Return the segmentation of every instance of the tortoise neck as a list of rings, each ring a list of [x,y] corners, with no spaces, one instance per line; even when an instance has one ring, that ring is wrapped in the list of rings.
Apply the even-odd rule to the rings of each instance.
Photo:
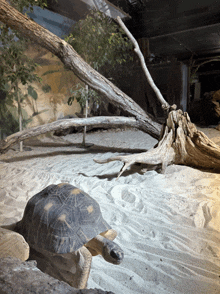
[[[87,249],[88,248],[89,249],[93,256],[99,254],[103,255],[102,254],[103,245],[107,242],[109,242],[107,241],[109,240],[104,237],[100,235],[98,235],[91,240],[85,245]]]

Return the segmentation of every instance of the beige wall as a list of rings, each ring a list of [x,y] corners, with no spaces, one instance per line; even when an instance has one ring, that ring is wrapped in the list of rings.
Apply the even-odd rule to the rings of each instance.
[[[51,122],[56,120],[61,117],[71,114],[75,114],[76,112],[80,112],[80,106],[75,100],[70,107],[67,103],[68,98],[71,97],[70,90],[75,84],[79,83],[79,79],[70,71],[65,70],[61,61],[55,56],[51,53],[44,49],[38,46],[33,45],[29,47],[26,53],[28,57],[33,58],[35,62],[40,65],[37,68],[36,72],[38,76],[42,77],[42,83],[33,83],[32,85],[35,89],[38,94],[38,99],[35,101],[30,95],[23,103],[23,109],[26,114],[25,116],[31,117],[35,111],[43,112],[39,114],[32,117],[32,121],[27,125],[28,128],[31,127]],[[49,93],[45,93],[42,89],[42,87],[47,84],[51,87],[51,91]],[[26,94],[28,89],[21,85],[20,86],[23,90]],[[48,71],[55,71],[47,74],[43,76],[43,74]]]

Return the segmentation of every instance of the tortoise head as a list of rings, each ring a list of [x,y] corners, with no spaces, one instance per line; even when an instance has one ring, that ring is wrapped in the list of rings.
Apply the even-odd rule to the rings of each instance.
[[[115,264],[120,264],[122,261],[124,257],[124,253],[120,246],[118,245],[114,242],[110,240],[106,239],[105,240],[103,243],[102,254],[102,255],[104,259],[108,262]]]
[[[85,245],[92,255],[95,256],[99,254],[108,262],[115,264],[120,264],[122,261],[124,257],[124,253],[120,246],[111,240],[114,239],[117,233],[113,230],[111,229],[107,231],[106,231],[104,235],[107,236],[98,235],[85,244]]]

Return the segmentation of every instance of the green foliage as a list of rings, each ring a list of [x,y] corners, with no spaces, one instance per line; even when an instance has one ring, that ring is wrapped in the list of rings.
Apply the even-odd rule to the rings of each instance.
[[[81,20],[76,24],[74,26],[71,33],[65,40],[70,43],[77,52],[81,55],[83,59],[97,70],[101,67],[107,64],[111,65],[113,67],[124,62],[131,59],[131,49],[133,46],[129,39],[125,36],[123,31],[113,20],[108,17],[103,13],[97,10],[92,10],[87,16],[85,20]]]
[[[76,89],[74,90],[71,89],[70,91],[72,95],[68,100],[68,105],[72,105],[73,100],[74,102],[75,97],[77,101],[80,105],[82,109],[84,108],[86,104],[86,100],[96,102],[94,103],[100,104],[100,98],[96,91],[90,88],[88,90],[80,84],[77,84],[76,87]]]
[[[33,6],[38,6],[42,8],[48,7],[47,6],[47,0],[10,0],[10,4],[16,9],[20,12],[23,12],[24,9],[30,9],[30,12],[34,11],[33,10]]]
[[[73,26],[71,33],[65,40],[73,46],[73,47],[84,60],[91,65],[94,69],[99,70],[105,65],[109,64],[112,68],[119,64],[132,60],[131,53],[133,46],[129,39],[125,35],[123,31],[114,21],[98,10],[91,10],[85,19],[80,21]],[[68,104],[71,105],[75,97],[82,108],[85,108],[86,100],[93,101],[97,104],[101,104],[101,99],[95,91],[91,89],[87,91],[81,84],[77,84],[76,90],[70,90],[72,95],[68,100]]]
[[[28,95],[29,95],[36,101],[38,97],[38,95],[34,88],[32,87],[34,86],[29,85],[27,91],[28,89]]]
[[[44,93],[49,93],[51,90],[51,86],[47,84],[46,84],[42,86],[42,91],[43,89]]]
[[[8,136],[14,132],[19,130],[19,127],[18,120],[14,118],[14,117],[9,110],[9,108],[13,107],[10,100],[6,99],[6,95],[5,95],[4,91],[0,91],[0,126],[1,132],[7,133]],[[0,138],[1,140],[1,136]]]
[[[61,70],[49,70],[45,72],[41,75],[44,76],[50,74],[59,72]]]
[[[1,43],[0,52],[0,89],[6,93],[6,98],[4,102],[4,107],[2,102],[0,105],[0,110],[1,120],[3,119],[5,122],[11,119],[11,115],[4,108],[8,106],[14,107],[14,101],[18,102],[18,112],[21,117],[23,112],[21,108],[21,104],[24,99],[29,95],[35,100],[37,99],[37,94],[33,87],[29,85],[28,88],[28,94],[24,95],[19,87],[19,84],[27,85],[35,81],[41,82],[41,80],[34,72],[37,66],[37,64],[32,60],[27,57],[24,53],[28,45],[28,41],[22,37],[19,33],[14,30],[9,29],[7,25],[0,23],[0,45]],[[22,13],[25,8],[33,12],[33,6],[37,5],[43,8],[46,6],[46,0],[11,0],[10,4]]]
[[[15,40],[13,34],[7,33],[9,34],[5,37],[1,35],[0,40],[3,46],[0,48],[1,52],[0,59],[0,87],[7,83],[11,83],[12,88],[15,81],[21,82],[24,85],[31,82],[36,81],[40,81],[40,78],[32,72],[36,69],[37,65],[34,61],[28,58],[24,53],[27,45],[25,39]]]
[[[4,32],[0,36],[0,41],[2,44],[0,58],[0,88],[5,91],[7,91],[7,97],[10,99],[14,99],[18,102],[18,93],[21,97],[21,90],[17,88],[19,83],[21,83],[24,85],[31,83],[34,81],[40,82],[41,80],[37,75],[33,73],[38,65],[34,61],[30,59],[24,54],[27,44],[26,40],[22,39],[15,39],[15,34],[9,31],[5,25],[2,25],[0,30]]]

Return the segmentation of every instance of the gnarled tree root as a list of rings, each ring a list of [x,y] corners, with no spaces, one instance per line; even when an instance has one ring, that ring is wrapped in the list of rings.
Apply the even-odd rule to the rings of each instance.
[[[118,160],[123,162],[124,164],[118,175],[119,178],[125,170],[134,163],[140,163],[157,166],[158,165],[162,165],[162,172],[164,172],[167,166],[173,164],[179,164],[208,170],[209,171],[220,172],[220,147],[213,142],[202,132],[196,129],[195,125],[191,122],[187,113],[180,110],[174,110],[169,113],[163,132],[162,137],[157,146],[143,153],[121,156],[117,156],[102,160],[94,159],[95,162],[100,163],[106,163]]]

